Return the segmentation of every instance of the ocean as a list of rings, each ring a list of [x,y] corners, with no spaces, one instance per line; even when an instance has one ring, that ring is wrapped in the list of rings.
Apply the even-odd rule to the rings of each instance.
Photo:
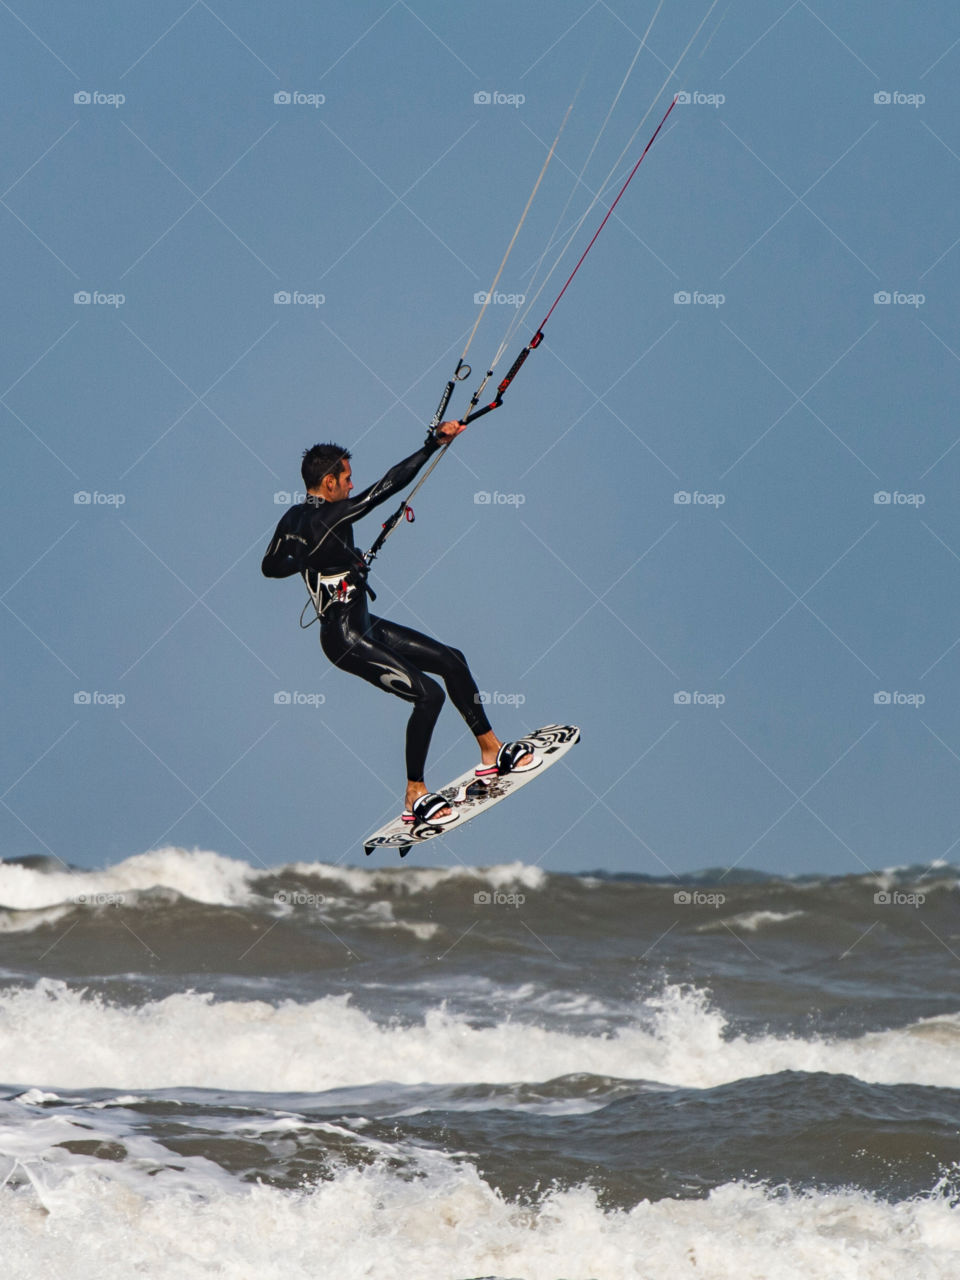
[[[85,1280],[137,1277],[376,1280],[678,1280],[875,1280],[960,1277],[960,870],[943,864],[866,876],[781,878],[748,872],[706,872],[666,883],[643,877],[552,873],[517,862],[480,868],[436,864],[411,865],[381,855],[362,868],[300,862],[266,870],[207,851],[161,848],[91,872],[40,859],[0,862],[0,1254],[4,1277]]]

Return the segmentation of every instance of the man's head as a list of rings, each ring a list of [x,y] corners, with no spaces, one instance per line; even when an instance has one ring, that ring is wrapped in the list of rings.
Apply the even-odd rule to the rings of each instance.
[[[353,487],[351,478],[350,451],[333,443],[315,445],[304,452],[301,467],[301,473],[306,490],[310,494],[332,502],[341,500],[348,497]]]

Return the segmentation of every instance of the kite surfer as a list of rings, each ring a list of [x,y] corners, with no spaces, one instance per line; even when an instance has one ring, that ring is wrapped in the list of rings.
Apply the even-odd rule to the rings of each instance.
[[[301,573],[319,618],[322,650],[333,664],[413,704],[406,731],[406,787],[402,820],[444,825],[458,816],[442,795],[428,791],[423,776],[432,733],[446,695],[432,675],[440,676],[453,703],[476,738],[481,757],[475,776],[480,780],[534,769],[542,762],[525,740],[502,742],[493,731],[463,652],[413,629],[370,614],[366,598],[374,596],[367,584],[368,562],[354,544],[353,525],[409,483],[433,454],[448,444],[465,428],[463,423],[448,420],[431,429],[422,447],[387,471],[381,480],[354,496],[350,450],[335,444],[318,444],[304,451],[301,471],[306,492],[305,501],[289,508],[280,521],[261,564],[263,575],[274,579]]]

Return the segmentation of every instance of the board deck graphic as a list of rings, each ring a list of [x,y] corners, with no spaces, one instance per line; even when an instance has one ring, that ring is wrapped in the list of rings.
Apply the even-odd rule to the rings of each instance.
[[[456,831],[472,818],[492,807],[520,788],[541,775],[579,741],[580,731],[577,726],[553,724],[523,735],[523,740],[533,742],[536,751],[542,758],[542,764],[531,772],[514,773],[481,781],[476,779],[472,768],[438,790],[458,812],[457,820],[442,826],[423,822],[413,824],[405,823],[397,816],[364,841],[365,854],[370,855],[375,848],[397,848],[402,858],[412,848],[436,836]]]

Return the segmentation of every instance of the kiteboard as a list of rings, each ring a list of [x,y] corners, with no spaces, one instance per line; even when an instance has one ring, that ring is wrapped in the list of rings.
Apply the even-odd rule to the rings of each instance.
[[[454,831],[542,774],[580,740],[580,731],[577,726],[552,724],[523,735],[523,740],[531,742],[542,761],[539,767],[527,772],[519,772],[477,780],[472,768],[439,790],[458,814],[457,820],[440,825],[428,822],[405,823],[397,816],[364,841],[365,854],[370,855],[375,848],[397,848],[402,859],[414,847],[436,836]]]

